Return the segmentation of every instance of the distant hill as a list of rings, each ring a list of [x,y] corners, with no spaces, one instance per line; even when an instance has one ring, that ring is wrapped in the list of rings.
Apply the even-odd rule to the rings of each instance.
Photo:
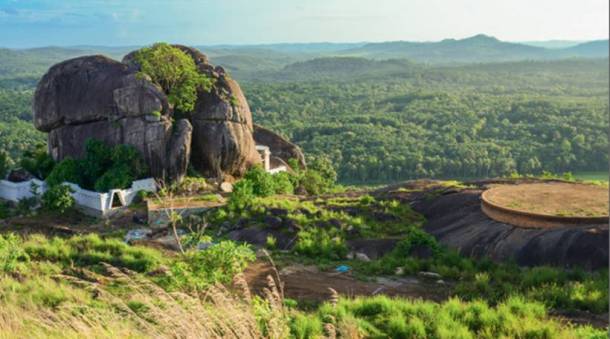
[[[609,40],[598,40],[596,41],[587,42],[568,48],[564,49],[563,51],[567,56],[586,57],[604,57],[608,56],[609,46]]]
[[[546,41],[527,41],[517,42],[526,45],[551,49],[556,49],[567,48],[575,46],[582,43],[587,42],[580,40],[550,40]]]
[[[346,78],[369,75],[368,69],[373,68],[377,69],[376,75],[382,74],[403,73],[414,66],[405,59],[418,63],[441,64],[456,64],[513,62],[525,60],[553,60],[571,58],[603,58],[608,56],[608,40],[591,41],[569,46],[566,42],[558,41],[538,42],[526,44],[501,41],[493,37],[481,34],[465,39],[448,39],[436,42],[419,42],[399,41],[376,43],[301,43],[254,45],[236,45],[198,46],[201,51],[209,57],[214,64],[223,66],[238,79],[252,79],[260,77],[268,77],[276,79],[291,79],[300,78],[311,79],[335,77]],[[121,46],[117,47],[97,46],[77,46],[73,47],[47,47],[27,49],[0,49],[0,80],[18,78],[22,81],[28,76],[35,80],[53,64],[74,57],[93,54],[103,54],[120,61],[123,55],[139,46]],[[541,48],[562,45],[571,47],[553,48]]]
[[[553,49],[539,47],[518,43],[504,42],[492,37],[483,34],[460,40],[448,39],[437,42],[399,42],[370,43],[358,48],[341,51],[342,55],[355,56],[376,59],[405,58],[427,63],[457,63],[490,62],[529,60],[558,59],[568,57],[602,57],[608,55],[608,41],[590,42],[577,45],[569,48]],[[603,42],[606,46],[604,53]]]
[[[410,74],[414,71],[422,68],[422,66],[405,59],[385,60],[374,60],[356,57],[324,57],[291,64],[278,71],[259,75],[263,79],[286,81],[336,80],[349,80],[359,78],[369,78],[404,76]]]
[[[5,78],[21,78],[30,76],[35,77],[39,77],[52,65],[65,60],[85,55],[100,54],[104,54],[113,57],[117,57],[111,53],[107,53],[103,50],[82,49],[58,47],[40,47],[42,48],[20,49],[12,49],[0,48],[0,79]]]

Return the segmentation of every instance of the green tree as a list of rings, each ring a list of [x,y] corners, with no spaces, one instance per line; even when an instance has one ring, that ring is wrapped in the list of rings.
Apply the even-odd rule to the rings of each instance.
[[[197,90],[200,89],[210,90],[212,83],[211,79],[199,73],[193,59],[180,49],[165,43],[157,43],[150,47],[141,49],[136,53],[135,58],[141,68],[141,72],[151,77],[154,82],[160,85],[164,92],[168,95],[168,99],[171,105],[180,112],[190,112],[194,109],[197,98]]]

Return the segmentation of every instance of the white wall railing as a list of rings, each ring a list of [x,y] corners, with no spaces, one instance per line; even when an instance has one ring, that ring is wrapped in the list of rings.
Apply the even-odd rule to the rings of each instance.
[[[148,179],[137,180],[133,182],[130,188],[126,189],[113,189],[107,192],[102,193],[86,190],[75,184],[67,182],[63,184],[70,186],[73,191],[72,195],[75,200],[76,205],[95,215],[106,216],[112,211],[119,207],[132,205],[131,204],[139,191],[156,192],[157,187],[154,178],[146,178]],[[22,199],[34,197],[35,193],[39,195],[43,194],[48,188],[45,182],[33,178],[32,180],[16,183],[4,180],[0,180],[0,198],[6,200],[16,202]],[[113,201],[116,197],[120,200],[117,202]],[[36,192],[31,188],[37,188]]]

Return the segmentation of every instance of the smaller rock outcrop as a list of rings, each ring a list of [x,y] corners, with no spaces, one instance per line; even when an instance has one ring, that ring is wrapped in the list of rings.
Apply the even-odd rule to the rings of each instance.
[[[254,139],[258,145],[259,144],[268,146],[272,155],[272,166],[276,167],[287,163],[289,159],[296,159],[303,169],[306,167],[305,157],[301,149],[297,146],[276,133],[258,124],[254,124]]]

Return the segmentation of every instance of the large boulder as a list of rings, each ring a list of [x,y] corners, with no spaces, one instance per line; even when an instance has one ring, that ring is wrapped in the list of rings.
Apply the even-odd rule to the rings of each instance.
[[[86,139],[98,139],[109,145],[127,144],[133,146],[140,152],[150,169],[152,175],[158,178],[167,178],[171,175],[175,178],[179,178],[186,173],[186,166],[175,166],[175,161],[188,163],[189,154],[184,150],[190,150],[190,137],[188,128],[176,129],[184,135],[173,137],[174,129],[168,115],[170,111],[165,94],[146,77],[139,76],[126,65],[103,56],[87,56],[65,61],[52,67],[43,77],[39,83],[35,93],[33,109],[35,127],[42,131],[49,132],[48,139],[49,152],[55,160],[59,161],[68,156],[79,158],[84,154]],[[171,153],[179,150],[179,154]]]

